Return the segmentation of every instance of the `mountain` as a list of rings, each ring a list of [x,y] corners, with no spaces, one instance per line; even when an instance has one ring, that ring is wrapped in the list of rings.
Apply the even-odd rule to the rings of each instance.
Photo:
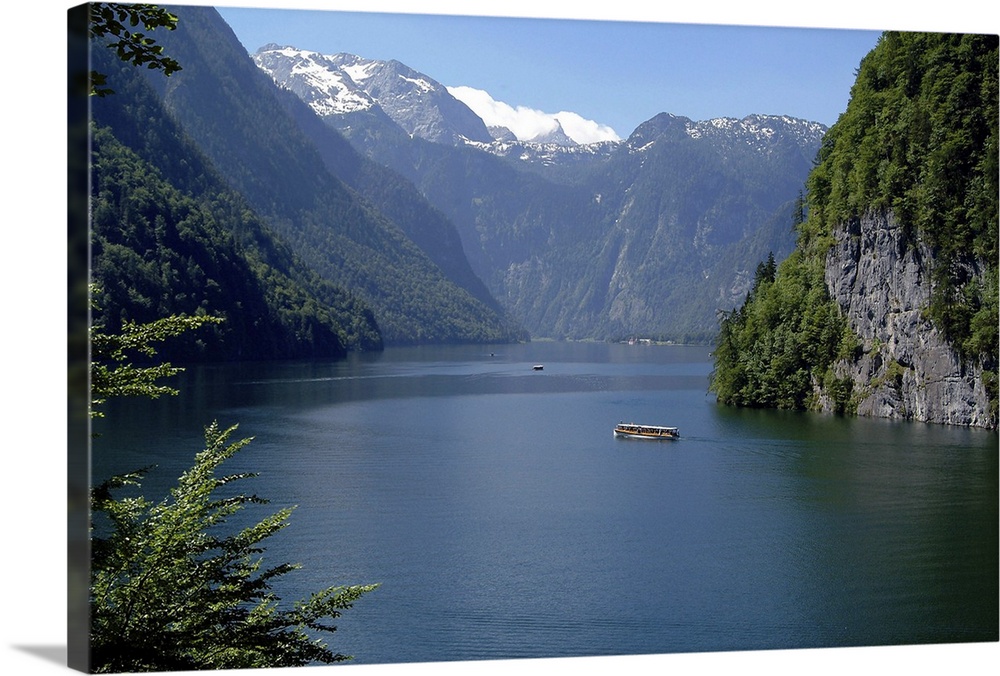
[[[723,402],[739,405],[814,409],[996,429],[998,418],[998,171],[998,36],[888,32],[862,61],[846,110],[826,136],[816,165],[808,177],[808,217],[799,221],[797,247],[783,264],[759,268],[746,302],[724,318],[718,342],[712,388]]]
[[[792,213],[825,131],[822,125],[786,117],[764,116],[698,122],[664,113],[646,122],[624,141],[577,144],[557,126],[547,138],[519,142],[508,131],[460,125],[453,102],[433,78],[388,62],[375,62],[347,54],[327,55],[268,44],[254,55],[255,62],[282,87],[307,104],[326,125],[337,130],[367,157],[403,176],[456,227],[473,270],[500,302],[533,336],[608,339],[638,334],[677,340],[707,340],[717,328],[716,312],[742,302],[757,262],[772,252],[782,258],[793,248]],[[450,134],[430,133],[414,121],[449,120]],[[391,89],[385,82],[387,73],[394,73]],[[377,71],[381,85],[372,86]]]
[[[392,170],[364,157],[341,135],[323,122],[293,94],[283,90],[277,94],[280,102],[305,136],[313,143],[327,169],[399,226],[406,236],[428,256],[448,278],[496,313],[503,315],[503,310],[482,281],[473,271],[464,252],[461,240],[453,224],[421,195],[414,185]],[[510,319],[511,326],[517,324]]]
[[[463,103],[451,95],[443,85],[395,60],[385,61],[372,60],[349,54],[325,55],[315,52],[270,44],[258,50],[253,56],[255,63],[275,80],[297,95],[321,117],[365,111],[377,107],[409,134],[435,142],[456,144],[464,140],[487,142],[493,140],[484,122]]]
[[[553,128],[539,134],[528,140],[529,143],[540,145],[553,145],[566,147],[579,145],[565,132],[560,122],[556,121]]]
[[[642,124],[627,140],[578,145],[558,130],[544,142],[496,140],[486,124],[435,80],[394,61],[378,62],[347,54],[324,55],[271,45],[250,57],[214,10],[180,7],[181,27],[162,36],[161,45],[185,67],[169,78],[142,72],[164,112],[247,209],[305,266],[370,310],[386,344],[437,342],[502,341],[536,337],[615,339],[637,334],[672,340],[710,340],[718,311],[739,302],[748,289],[755,263],[770,253],[783,258],[795,243],[789,224],[824,128],[791,118],[752,116],[745,119],[698,122],[664,114]],[[170,175],[180,162],[146,153],[146,162]]]
[[[716,327],[715,313],[743,299],[750,269],[770,252],[783,258],[792,247],[791,225],[795,203],[824,129],[818,125],[788,118],[755,116],[740,120],[718,120],[700,123],[664,113],[638,127],[630,137],[580,183],[602,210],[602,226],[588,242],[583,269],[592,281],[588,301],[589,318],[580,302],[577,317],[565,316],[565,325],[588,318],[587,329],[609,337],[640,334],[676,339],[703,337]]]
[[[395,220],[332,173],[314,142],[290,113],[285,96],[254,64],[224,21],[212,9],[186,6],[174,12],[181,18],[178,28],[159,38],[166,52],[183,64],[183,70],[166,79],[156,73],[145,73],[170,118],[175,121],[230,186],[306,264],[326,280],[343,288],[371,308],[386,344],[441,342],[511,341],[521,334],[508,318],[475,295],[488,296],[480,287],[471,291],[452,280],[407,234],[427,225],[397,222],[411,212],[417,216],[430,210],[422,201],[410,210],[400,201]],[[442,217],[427,227],[454,228]]]
[[[157,348],[164,358],[187,361],[316,357],[341,357],[349,350],[379,350],[383,341],[371,311],[349,293],[321,278],[292,253],[232,189],[166,114],[152,90],[135,70],[118,62],[107,49],[95,49],[92,60],[95,67],[111,75],[117,94],[91,101],[92,128],[90,149],[91,279],[98,286],[93,322],[109,333],[118,333],[124,321],[148,322],[173,314],[223,316],[224,324],[181,336]]]

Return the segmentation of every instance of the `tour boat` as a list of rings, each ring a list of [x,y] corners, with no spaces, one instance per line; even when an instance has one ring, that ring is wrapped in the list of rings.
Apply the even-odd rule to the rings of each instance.
[[[537,364],[532,367],[534,371],[539,371],[543,370],[544,366],[540,364]]]
[[[646,425],[642,425],[630,423],[619,423],[614,429],[614,436],[619,437],[635,439],[646,439],[655,440],[676,439],[680,437],[679,432],[677,427]]]

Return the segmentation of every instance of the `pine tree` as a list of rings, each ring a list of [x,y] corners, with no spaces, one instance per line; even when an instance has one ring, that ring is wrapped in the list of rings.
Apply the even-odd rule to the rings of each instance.
[[[226,520],[250,504],[267,503],[256,495],[222,494],[232,482],[257,476],[251,473],[216,476],[218,467],[252,440],[228,441],[236,426],[223,430],[214,422],[205,430],[205,449],[196,456],[193,467],[182,475],[167,499],[155,504],[142,497],[115,497],[117,492],[138,487],[148,468],[111,478],[91,488],[90,670],[96,673],[293,666],[344,661],[351,657],[331,651],[315,634],[336,631],[324,618],[334,619],[376,585],[332,586],[287,609],[279,609],[279,600],[270,590],[270,581],[299,567],[287,562],[264,570],[260,542],[285,527],[292,509],[281,509],[256,524],[233,533],[225,532]],[[109,397],[177,394],[177,390],[159,382],[183,370],[168,363],[132,364],[137,356],[151,360],[157,354],[152,344],[221,320],[217,318],[172,316],[144,324],[127,321],[120,334],[106,334],[99,325],[91,328],[91,417],[104,417],[98,408]]]
[[[351,657],[331,651],[315,634],[337,630],[323,618],[336,618],[359,598],[379,585],[332,586],[287,609],[280,609],[269,583],[300,566],[286,563],[263,569],[261,542],[286,526],[292,509],[282,509],[250,527],[226,535],[226,520],[249,504],[267,502],[255,495],[223,493],[232,482],[256,476],[248,473],[216,476],[218,467],[252,440],[228,441],[236,426],[223,430],[215,422],[205,429],[205,448],[166,499],[154,504],[143,498],[114,498],[114,491],[139,484],[145,470],[111,478],[92,489],[92,554],[91,670],[97,673],[297,666],[345,661]]]

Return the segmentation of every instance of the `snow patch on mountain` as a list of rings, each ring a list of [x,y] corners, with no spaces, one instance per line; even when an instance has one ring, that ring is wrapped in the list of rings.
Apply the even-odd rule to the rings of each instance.
[[[372,61],[360,61],[355,63],[349,63],[340,65],[340,69],[355,83],[362,85],[373,76],[378,64]]]
[[[524,106],[514,106],[494,99],[488,92],[467,86],[446,87],[450,94],[464,103],[484,120],[487,126],[508,129],[519,141],[540,142],[558,138],[563,135],[576,144],[587,144],[604,141],[621,141],[619,135],[610,127],[568,111],[549,113]]]
[[[490,142],[492,138],[483,121],[467,106],[452,96],[443,85],[395,60],[385,61],[373,60],[346,53],[327,55],[312,51],[269,44],[252,55],[255,63],[279,85],[292,91],[322,117],[331,118],[377,107],[410,135],[438,143],[459,144],[469,141]]]
[[[745,144],[760,152],[767,153],[775,150],[775,144],[791,142],[803,147],[810,147],[819,142],[828,128],[821,124],[788,116],[772,115],[749,115],[743,118],[724,117],[701,121],[695,121],[688,118],[665,113],[661,113],[638,127],[629,138],[627,142],[630,152],[643,152],[653,146],[659,138],[666,136],[676,139],[680,136],[686,136],[692,139],[711,139],[724,144]]]
[[[434,91],[434,85],[423,78],[414,78],[408,77],[399,73],[398,77],[405,82],[412,84],[419,90],[425,93],[429,93]]]
[[[321,116],[344,114],[373,108],[376,103],[357,83],[370,77],[374,64],[370,62],[353,63],[346,67],[337,62],[337,58],[288,46],[268,44],[252,56],[257,66],[269,74],[276,83],[294,92]]]

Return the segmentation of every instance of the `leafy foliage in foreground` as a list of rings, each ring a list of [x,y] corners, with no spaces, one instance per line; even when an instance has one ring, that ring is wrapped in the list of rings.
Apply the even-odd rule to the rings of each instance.
[[[139,355],[150,358],[157,354],[153,344],[197,329],[203,325],[222,323],[222,318],[203,316],[193,317],[169,316],[144,325],[131,321],[124,323],[119,334],[104,333],[103,327],[95,325],[90,328],[91,357],[90,374],[91,400],[91,417],[104,417],[98,407],[111,397],[126,396],[144,396],[155,399],[164,394],[177,394],[177,389],[157,383],[161,379],[175,375],[183,369],[164,362],[155,364],[135,365],[131,362]]]
[[[144,30],[151,31],[160,28],[176,30],[178,18],[163,8],[150,4],[92,3],[89,7],[89,29],[92,37],[105,40],[108,48],[113,49],[120,60],[133,65],[161,71],[168,76],[182,68],[175,59],[163,54],[163,47],[150,37],[133,29],[141,24]],[[115,92],[106,86],[107,77],[103,72],[91,71],[91,95],[102,97]]]
[[[147,469],[111,478],[91,489],[90,670],[98,673],[175,670],[296,666],[344,661],[350,657],[330,651],[315,633],[336,631],[324,618],[334,619],[376,585],[332,586],[293,606],[282,610],[270,588],[272,580],[299,567],[286,563],[262,570],[262,541],[285,526],[292,509],[282,509],[254,525],[232,532],[225,529],[228,520],[250,503],[263,504],[261,497],[231,492],[232,482],[256,476],[250,473],[216,476],[219,466],[251,441],[228,442],[236,426],[222,430],[213,422],[205,431],[206,449],[195,457],[195,465],[181,476],[169,498],[155,504],[142,497],[115,497],[115,492],[138,487]],[[98,407],[110,397],[175,395],[176,390],[158,382],[182,370],[164,362],[135,367],[130,359],[137,354],[155,357],[154,344],[194,330],[207,323],[218,323],[219,318],[171,316],[146,324],[127,323],[122,334],[107,334],[98,326],[91,330],[91,417],[102,417]]]
[[[105,522],[92,525],[92,670],[97,673],[175,670],[300,666],[312,663],[335,663],[351,657],[331,651],[314,633],[336,631],[324,618],[335,618],[376,585],[332,586],[284,610],[269,587],[274,579],[299,567],[288,563],[262,569],[262,541],[285,527],[292,509],[281,509],[258,523],[227,535],[219,532],[228,520],[248,504],[266,502],[257,496],[225,491],[232,482],[255,476],[245,473],[217,477],[217,468],[252,440],[228,441],[236,426],[223,430],[214,423],[205,429],[206,449],[197,455],[194,466],[180,477],[169,498],[155,505],[143,498],[113,498],[113,491],[138,484],[145,470],[110,479],[92,489],[92,508],[95,518]]]

